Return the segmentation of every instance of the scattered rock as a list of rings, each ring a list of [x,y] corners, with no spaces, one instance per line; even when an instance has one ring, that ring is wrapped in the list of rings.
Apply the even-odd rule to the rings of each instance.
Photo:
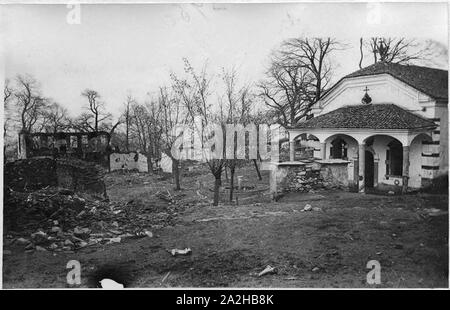
[[[312,272],[317,272],[321,269],[318,267],[314,267],[312,270]]]
[[[310,204],[306,204],[302,210],[300,211],[311,211],[312,210],[312,206]]]
[[[78,248],[83,248],[89,245],[88,244],[88,243],[84,241],[83,241],[81,242],[80,242],[77,244]]]
[[[67,246],[74,246],[74,244],[71,240],[67,239],[64,241],[64,245]]]
[[[52,243],[51,245],[50,243],[49,249],[54,250],[58,248],[58,245],[56,243]]]
[[[25,249],[28,250],[33,250],[35,248],[33,244],[31,243],[30,243],[26,245]]]
[[[74,235],[80,238],[86,239],[87,238],[88,238],[91,232],[92,231],[88,228],[80,228],[78,225],[74,230]]]
[[[114,280],[108,279],[104,279],[100,281],[101,287],[105,289],[123,289],[124,287],[124,285],[116,282]]]
[[[45,243],[48,241],[48,236],[45,232],[39,231],[38,232],[31,234],[31,237],[36,244],[40,244]]]
[[[38,251],[47,252],[47,251],[44,247],[38,246],[37,245],[35,249]]]
[[[172,255],[172,256],[183,255],[187,255],[192,253],[191,249],[190,248],[186,248],[182,250],[177,249],[173,249],[169,251]]]
[[[264,275],[276,273],[276,268],[272,267],[273,266],[268,265],[265,269],[261,271],[258,275],[260,277]]]
[[[31,241],[27,239],[23,238],[20,238],[16,239],[16,241],[17,243],[22,245],[26,245],[30,243],[31,243]]]

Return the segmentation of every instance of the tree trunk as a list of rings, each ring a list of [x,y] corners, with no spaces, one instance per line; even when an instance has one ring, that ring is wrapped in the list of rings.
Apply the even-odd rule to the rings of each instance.
[[[129,128],[128,117],[127,115],[126,131],[126,152],[129,152]]]
[[[230,190],[229,201],[231,202],[233,201],[234,187],[234,179],[235,171],[235,167],[233,166],[234,167],[230,167]]]
[[[179,161],[180,160],[176,160],[172,159],[172,172],[174,180],[175,190],[181,190],[180,181]]]
[[[257,161],[256,159],[253,159],[254,164],[258,177],[259,180],[262,180],[262,177],[258,166]]]
[[[219,201],[219,192],[221,184],[221,178],[220,174],[217,176],[215,176],[214,191],[214,196],[213,205],[216,206],[218,205]]]
[[[360,55],[359,68],[362,69],[363,53],[363,38],[360,38]]]

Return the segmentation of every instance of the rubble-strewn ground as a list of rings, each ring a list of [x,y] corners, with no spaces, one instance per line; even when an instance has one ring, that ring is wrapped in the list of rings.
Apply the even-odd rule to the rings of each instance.
[[[236,175],[244,175],[245,191],[238,191],[239,206],[225,203],[228,191],[226,181],[222,193],[223,203],[216,207],[211,206],[212,190],[212,177],[204,170],[196,170],[182,178],[183,191],[173,191],[169,176],[117,172],[108,174],[106,180],[109,202],[100,197],[90,196],[54,188],[46,188],[33,193],[9,193],[9,198],[18,208],[14,210],[17,221],[8,222],[4,230],[3,287],[8,288],[31,287],[66,287],[67,264],[68,260],[78,260],[81,264],[82,287],[95,287],[98,279],[104,277],[112,278],[133,287],[371,287],[366,283],[367,261],[375,259],[381,263],[381,284],[377,287],[448,287],[448,195],[419,194],[400,196],[364,195],[336,190],[289,194],[276,203],[272,203],[268,194],[268,173],[263,171],[263,180],[258,182],[255,171],[249,166],[238,171]],[[169,249],[192,249],[191,255],[171,256]],[[257,276],[268,265],[276,268],[276,273]],[[310,211],[301,211],[308,204],[312,207]]]

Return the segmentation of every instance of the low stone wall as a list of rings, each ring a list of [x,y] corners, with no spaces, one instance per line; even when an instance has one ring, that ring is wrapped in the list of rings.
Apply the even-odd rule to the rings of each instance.
[[[292,162],[270,163],[271,167],[270,180],[270,191],[274,197],[287,192],[308,192],[312,190],[327,189],[343,188],[347,189],[348,185],[348,171],[347,166],[348,162],[344,161],[331,162],[309,161],[296,161]]]
[[[10,188],[16,191],[24,191],[35,190],[50,186],[60,186],[74,191],[87,192],[102,195],[106,197],[106,188],[103,179],[103,173],[101,168],[96,164],[80,160],[70,159],[56,159],[49,157],[35,157],[33,158],[19,160],[6,164],[4,168],[4,184],[5,188]]]

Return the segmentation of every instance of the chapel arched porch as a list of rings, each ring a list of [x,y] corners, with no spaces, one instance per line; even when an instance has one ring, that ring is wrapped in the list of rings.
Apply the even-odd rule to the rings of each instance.
[[[395,130],[364,130],[312,130],[302,133],[315,137],[320,147],[315,158],[329,161],[338,160],[349,160],[349,180],[357,184],[359,192],[365,192],[367,187],[390,186],[403,192],[410,186],[415,187],[420,186],[420,173],[422,150],[421,145],[423,140],[430,141],[429,128],[421,131]],[[289,131],[291,143],[299,136],[298,132]],[[292,156],[291,160],[296,159]],[[412,180],[410,185],[409,178]]]

